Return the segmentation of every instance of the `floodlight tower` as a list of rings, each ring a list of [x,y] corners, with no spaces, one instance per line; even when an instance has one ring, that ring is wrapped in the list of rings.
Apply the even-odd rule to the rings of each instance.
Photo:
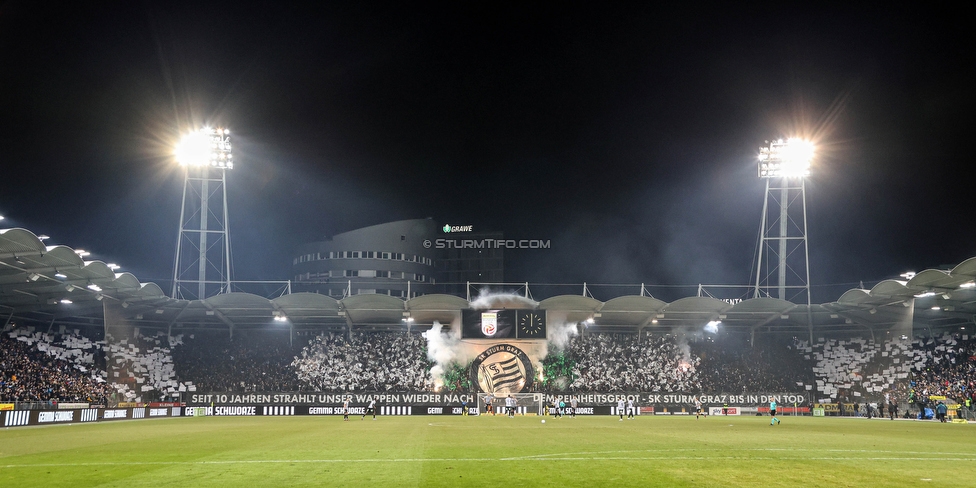
[[[226,172],[234,167],[228,129],[206,127],[187,134],[177,147],[175,153],[177,162],[185,168],[185,174],[179,230],[173,276],[172,298],[204,299],[217,294],[231,291],[231,258],[226,183]]]
[[[805,178],[810,175],[810,167],[814,154],[814,146],[811,142],[796,138],[791,139],[774,141],[760,150],[758,167],[759,177],[766,180],[766,195],[763,208],[754,291],[754,297],[773,297],[782,299],[795,303],[804,301],[811,306],[805,189]]]

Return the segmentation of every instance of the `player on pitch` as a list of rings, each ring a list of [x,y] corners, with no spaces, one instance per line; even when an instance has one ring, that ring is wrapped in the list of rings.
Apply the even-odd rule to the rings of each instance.
[[[375,399],[371,399],[363,415],[362,416],[361,420],[365,419],[366,415],[371,414],[372,414],[372,419],[376,421],[375,408]]]

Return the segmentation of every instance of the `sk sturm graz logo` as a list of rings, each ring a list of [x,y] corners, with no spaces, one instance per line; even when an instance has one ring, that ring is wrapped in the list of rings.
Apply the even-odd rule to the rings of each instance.
[[[509,344],[500,344],[488,348],[474,360],[471,371],[472,382],[476,383],[483,392],[501,395],[520,392],[529,387],[533,373],[531,362],[526,354],[518,348]]]

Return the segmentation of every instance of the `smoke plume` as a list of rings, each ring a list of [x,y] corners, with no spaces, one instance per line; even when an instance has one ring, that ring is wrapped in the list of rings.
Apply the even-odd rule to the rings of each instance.
[[[538,303],[531,299],[517,294],[513,292],[493,292],[487,289],[482,289],[477,297],[476,297],[469,303],[473,309],[481,310],[493,308],[524,309],[537,307]]]
[[[438,321],[434,321],[431,329],[423,333],[427,341],[427,351],[428,359],[435,363],[431,370],[432,377],[436,383],[443,384],[446,371],[452,363],[465,365],[469,359],[463,352],[461,345],[459,327],[451,327],[446,333]]]

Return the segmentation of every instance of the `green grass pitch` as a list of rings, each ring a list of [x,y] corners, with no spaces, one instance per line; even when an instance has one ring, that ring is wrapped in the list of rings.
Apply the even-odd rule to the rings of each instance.
[[[544,425],[538,417],[457,417],[439,416],[381,417],[377,419],[309,417],[218,417],[165,419],[0,429],[0,487],[119,486],[217,486],[240,487],[279,486],[710,486],[961,486],[976,478],[976,425],[906,421],[782,417],[781,425],[769,426],[769,417],[742,417],[646,416],[620,422],[617,417],[547,418]]]

